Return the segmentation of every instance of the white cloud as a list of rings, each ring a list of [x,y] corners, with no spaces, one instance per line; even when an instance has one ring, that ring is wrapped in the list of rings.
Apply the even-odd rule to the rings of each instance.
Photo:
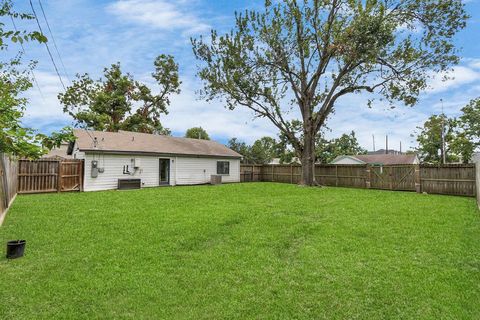
[[[467,67],[463,66],[456,66],[451,72],[438,74],[430,83],[430,87],[428,91],[434,93],[443,92],[447,90],[457,88],[463,85],[469,84],[476,81],[480,81],[480,73]],[[451,79],[444,80],[444,76],[447,76]]]
[[[197,33],[208,30],[211,27],[197,16],[185,9],[191,2],[179,1],[151,0],[119,0],[107,7],[108,11],[127,21],[132,21],[158,29],[166,31],[176,31],[180,30],[185,34]]]
[[[472,68],[476,69],[480,69],[480,59],[468,59],[467,61],[469,66]]]
[[[266,119],[258,119],[253,120],[252,112],[243,107],[239,107],[233,111],[226,109],[220,101],[210,101],[200,100],[195,91],[199,84],[193,79],[188,79],[182,78],[182,93],[172,97],[172,105],[168,108],[169,114],[163,117],[162,124],[173,131],[183,133],[190,127],[201,126],[213,137],[221,137],[225,139],[236,137],[246,142],[250,143],[262,136],[275,136],[277,132],[276,128]]]

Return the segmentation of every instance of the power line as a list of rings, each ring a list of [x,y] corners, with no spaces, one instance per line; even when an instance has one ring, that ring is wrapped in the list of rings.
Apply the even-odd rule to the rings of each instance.
[[[46,41],[45,43],[45,47],[46,45],[47,50],[52,62],[57,75],[58,76],[64,90],[65,92],[66,90],[66,88],[61,77],[55,62],[50,50],[50,49]],[[34,7],[31,0],[29,0],[30,5],[34,16],[38,26],[41,33],[44,34],[35,11]]]
[[[54,45],[54,47],[56,51],[64,71],[66,77],[70,82],[68,75],[68,74],[57,46],[56,43],[54,36],[49,24],[44,10],[42,5],[41,0],[38,0],[39,5],[41,9],[42,13],[48,29]]]
[[[37,88],[43,101],[45,101],[45,99],[42,90],[41,90],[36,78],[33,70],[31,69],[30,68],[30,72],[32,76],[32,77]],[[10,16],[15,32],[18,32],[16,25],[12,16]],[[23,54],[26,54],[25,48],[24,47],[22,41],[19,41]]]

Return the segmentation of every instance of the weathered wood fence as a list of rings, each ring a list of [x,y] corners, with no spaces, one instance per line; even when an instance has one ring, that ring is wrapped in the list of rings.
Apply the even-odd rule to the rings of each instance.
[[[10,205],[14,199],[16,195],[17,191],[17,161],[14,160],[3,154],[0,154],[0,225],[1,225],[5,214]]]
[[[365,188],[423,192],[437,194],[476,196],[476,183],[475,164],[452,164],[448,165],[387,165],[383,166],[361,165],[315,165],[315,178],[321,185],[330,186]],[[241,165],[241,182],[262,181],[279,182],[296,184],[301,180],[301,165]]]
[[[49,160],[19,160],[18,165],[18,193],[35,193],[56,192],[83,191],[83,162],[80,160]]]

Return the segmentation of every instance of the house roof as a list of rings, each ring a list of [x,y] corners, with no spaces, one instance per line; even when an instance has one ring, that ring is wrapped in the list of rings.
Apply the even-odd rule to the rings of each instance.
[[[68,154],[68,149],[69,143],[63,143],[58,147],[56,147],[52,149],[46,154],[41,157],[44,158],[51,158],[60,159],[58,158],[70,159],[73,157],[72,156]]]
[[[411,164],[415,163],[416,158],[417,158],[416,154],[407,154],[403,155],[389,154],[376,154],[374,155],[358,155],[352,156],[358,159],[365,163],[376,164],[392,165]]]
[[[166,136],[125,131],[111,132],[94,131],[79,129],[75,129],[74,134],[76,138],[76,145],[80,151],[91,151],[115,153],[135,153],[158,154],[169,154],[199,156],[208,156],[242,158],[240,154],[217,142],[209,140],[204,140]]]

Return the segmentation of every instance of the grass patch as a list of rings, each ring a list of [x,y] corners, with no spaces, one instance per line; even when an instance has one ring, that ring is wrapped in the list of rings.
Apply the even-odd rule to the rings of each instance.
[[[17,260],[0,259],[0,319],[56,318],[89,319],[95,318],[260,319],[407,319],[480,319],[480,217],[473,198],[426,195],[411,193],[335,188],[302,188],[294,185],[267,183],[143,189],[136,191],[116,191],[18,196],[0,230],[2,247],[8,239],[27,238],[26,256]]]

